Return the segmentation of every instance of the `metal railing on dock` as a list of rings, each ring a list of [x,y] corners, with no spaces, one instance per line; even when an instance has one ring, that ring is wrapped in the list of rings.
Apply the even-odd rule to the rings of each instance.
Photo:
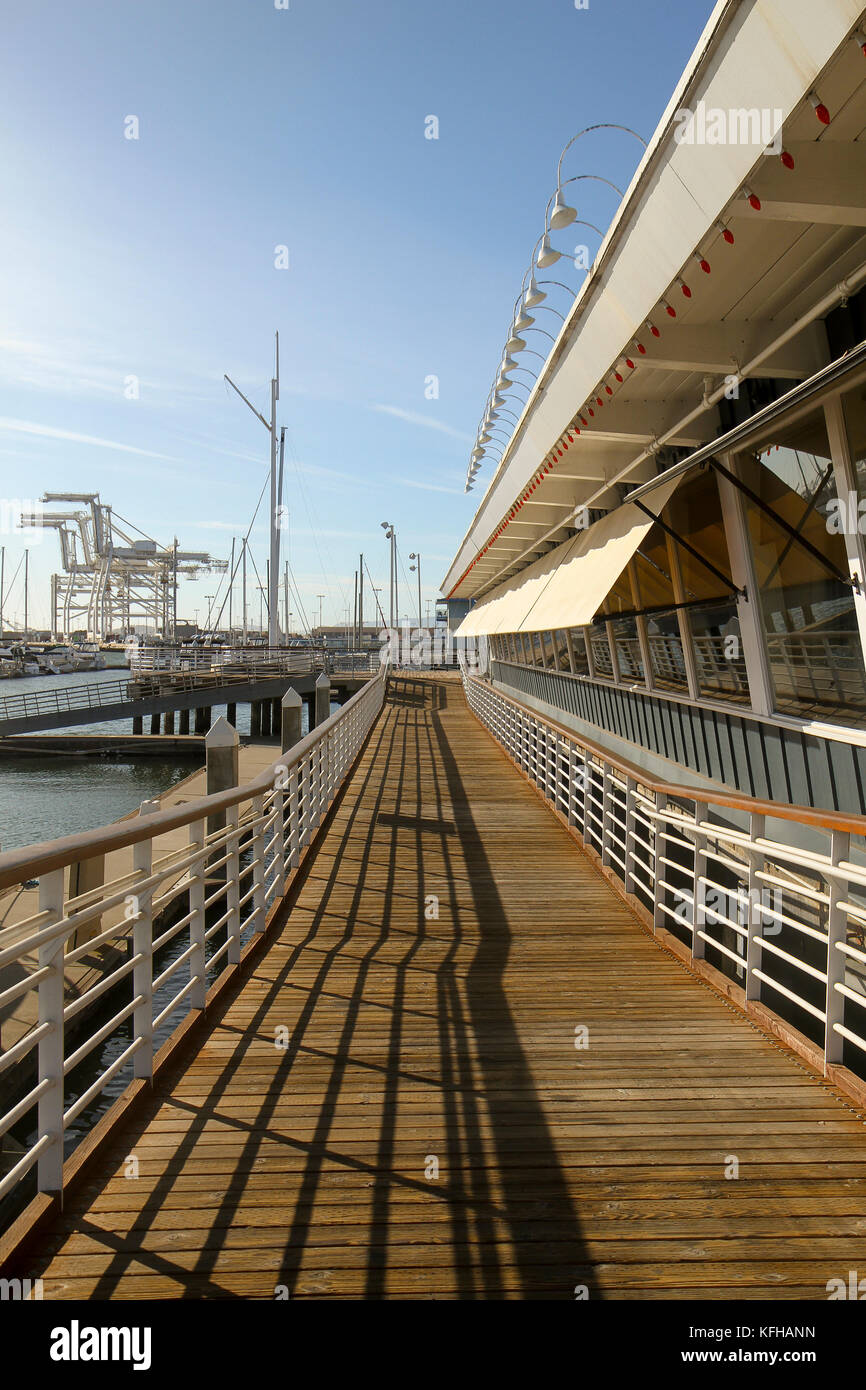
[[[795,1047],[830,1075],[843,1066],[862,1080],[866,1069],[866,817],[782,804],[659,781],[646,771],[508,697],[465,669],[464,684],[470,707],[549,804],[642,913],[655,932],[681,944],[690,961],[765,1023],[778,1021],[780,1037],[791,1031]]]
[[[181,1008],[203,1010],[208,973],[240,962],[242,930],[260,933],[355,760],[383,705],[387,670],[383,668],[345,704],[251,782],[161,812],[156,802],[143,803],[139,818],[0,855],[0,889],[22,886],[38,875],[38,911],[0,933],[0,971],[11,966],[16,981],[0,992],[0,1010],[15,1004],[33,990],[38,993],[38,1023],[0,1057],[0,1076],[37,1053],[37,1083],[0,1117],[0,1137],[37,1110],[35,1137],[0,1183],[0,1199],[16,1187],[36,1164],[39,1191],[61,1190],[65,1131],[130,1062],[136,1079],[152,1076],[155,1031]],[[64,969],[104,944],[128,942],[128,956],[79,997],[65,1001]],[[133,868],[84,894],[69,896],[69,866],[132,846]],[[107,1063],[100,1057],[97,1077],[68,1105],[66,1091],[69,1074],[124,1025],[130,1029],[128,1043]],[[110,1018],[76,1037],[75,1050],[67,1055],[64,1033],[70,1021],[124,981],[127,997]],[[166,967],[154,970],[156,955],[183,932],[182,949]],[[182,896],[181,916],[154,936],[154,923]],[[165,1003],[163,986],[180,971],[186,979]],[[90,939],[78,946],[75,937],[85,927]]]

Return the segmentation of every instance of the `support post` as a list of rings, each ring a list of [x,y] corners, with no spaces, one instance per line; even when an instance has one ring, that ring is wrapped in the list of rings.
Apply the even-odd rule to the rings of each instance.
[[[846,895],[844,882],[833,875],[829,880],[829,899],[827,929],[827,979],[825,1008],[826,1016],[824,1050],[824,1065],[825,1075],[828,1064],[841,1063],[843,1059],[844,1037],[835,1029],[834,1024],[844,1025],[845,998],[835,986],[845,984],[847,956],[838,948],[837,943],[846,944],[848,917],[841,903]],[[850,857],[850,834],[833,830],[831,840],[831,862],[835,866]]]
[[[757,875],[763,870],[764,856],[759,849],[753,848],[748,851],[749,860],[746,919],[748,931],[746,958],[746,979],[745,986],[746,1000],[760,1000],[761,982],[754,973],[755,968],[761,968],[762,960],[761,942],[764,928],[764,915],[760,909],[763,882]],[[765,836],[765,816],[751,813],[749,838],[752,846],[756,846],[758,840]]]
[[[200,856],[190,869],[189,898],[191,916],[189,927],[191,952],[190,959],[190,979],[196,981],[190,992],[190,1008],[204,1010],[206,993],[206,971],[205,938],[206,922],[205,905],[206,891],[204,858]],[[189,845],[192,854],[204,847],[205,824],[200,820],[191,823],[189,827]]]
[[[187,707],[179,712],[179,733],[182,735],[189,735],[190,729],[190,710]]]
[[[206,762],[206,794],[210,795],[230,790],[238,785],[238,764],[239,736],[237,730],[222,715],[213,725],[205,738]],[[208,817],[207,832],[211,834],[224,828],[226,823],[225,811]],[[221,850],[217,857],[222,857]]]
[[[302,701],[300,696],[294,688],[290,688],[283,697],[281,704],[281,749],[284,753],[301,740],[302,712]]]
[[[150,735],[158,735],[160,731],[160,716],[158,712],[151,715],[150,722]]]
[[[330,716],[330,679],[324,670],[316,680],[315,689],[315,728],[323,723]]]
[[[250,705],[250,737],[259,737],[261,733],[261,702],[257,701],[252,701]]]
[[[141,715],[133,716],[133,735],[140,736],[143,734],[143,718]]]
[[[64,943],[62,938],[39,946],[38,967],[50,971],[38,984],[38,1005],[39,1025],[50,1024],[50,1030],[38,1043],[38,1083],[49,1082],[49,1087],[38,1101],[38,1133],[40,1139],[48,1138],[50,1142],[38,1158],[37,1183],[39,1192],[57,1192],[62,1191],[64,1079],[63,1067],[64,1059]],[[63,917],[64,874],[62,868],[41,875],[39,885],[39,910],[49,912],[53,922]]]
[[[133,1074],[136,1079],[151,1080],[153,1071],[152,987],[153,969],[152,888],[141,895],[135,895],[136,912],[133,921],[133,957],[139,958],[133,972],[133,995],[142,1001],[133,1012],[133,1035],[135,1040],[141,1039],[142,1043],[133,1060]],[[133,863],[138,880],[146,880],[152,872],[153,840],[149,839],[137,843],[133,848]],[[159,800],[142,801],[139,811],[140,816],[156,813],[160,808]]]
[[[166,711],[164,717],[163,726],[163,730],[166,735],[173,735],[175,731],[175,715],[174,711]]]
[[[239,965],[241,954],[240,876],[240,863],[238,827],[239,817],[239,806],[235,804],[226,810],[226,822],[233,832],[227,846],[229,857],[226,867],[227,875],[227,909],[229,913],[227,932],[229,943],[227,958],[227,965]]]
[[[72,899],[101,888],[105,880],[105,855],[97,855],[70,865],[68,891],[68,897]],[[102,929],[101,916],[96,916],[75,930],[69,940],[68,949],[74,949],[99,934]]]

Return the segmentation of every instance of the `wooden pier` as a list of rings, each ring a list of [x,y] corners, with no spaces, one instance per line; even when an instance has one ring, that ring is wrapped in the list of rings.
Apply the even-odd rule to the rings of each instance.
[[[391,679],[385,705],[315,847],[290,886],[290,905],[247,971],[126,1121],[117,1123],[58,1215],[27,1251],[26,1273],[43,1278],[45,1299],[302,1298],[824,1299],[827,1281],[861,1265],[866,1218],[866,1131],[860,1111],[777,1040],[768,1037],[654,939],[469,710],[458,678],[428,675]]]

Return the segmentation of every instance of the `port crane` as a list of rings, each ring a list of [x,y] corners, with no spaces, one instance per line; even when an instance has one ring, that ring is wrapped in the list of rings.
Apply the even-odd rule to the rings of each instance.
[[[201,572],[224,573],[228,563],[203,552],[180,550],[176,536],[167,547],[121,518],[95,493],[44,493],[40,503],[73,504],[73,509],[40,510],[22,514],[20,526],[57,530],[60,542],[61,571],[51,576],[52,635],[57,639],[70,639],[73,633],[85,630],[89,641],[102,641],[111,634],[129,634],[140,629],[174,639],[177,621],[177,586],[179,577],[196,578]]]

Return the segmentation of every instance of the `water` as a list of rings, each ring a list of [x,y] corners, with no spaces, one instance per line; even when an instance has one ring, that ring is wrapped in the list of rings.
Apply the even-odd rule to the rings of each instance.
[[[204,761],[200,750],[187,757],[144,757],[113,759],[55,756],[0,759],[0,850],[7,850],[99,827],[136,810],[141,803],[172,787]],[[0,681],[0,696],[117,680],[121,674],[116,668],[101,671],[46,677],[20,678]],[[59,729],[51,733],[108,734],[132,734],[132,719],[128,718]],[[249,704],[237,703],[237,726],[241,736],[249,736]],[[309,731],[306,704],[302,711],[302,732]],[[213,707],[212,719],[227,713],[225,705]]]
[[[200,753],[190,758],[125,758],[116,761],[99,758],[59,756],[0,758],[0,850],[7,850],[90,829],[111,822],[136,809],[142,800],[151,799],[189,774],[202,759]],[[56,676],[8,679],[0,682],[0,696],[117,680],[118,669]],[[56,731],[79,733],[132,734],[131,718]]]

